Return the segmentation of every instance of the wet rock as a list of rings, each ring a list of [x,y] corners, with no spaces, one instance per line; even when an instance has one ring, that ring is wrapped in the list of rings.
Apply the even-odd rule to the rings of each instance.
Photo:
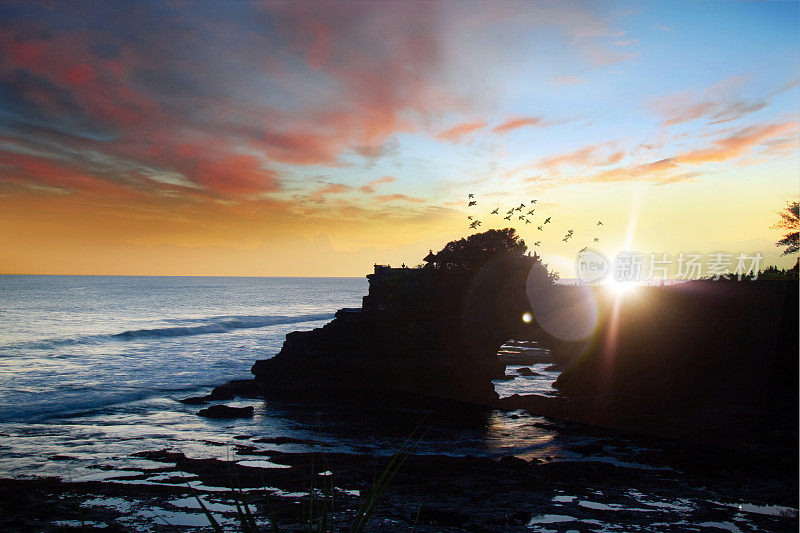
[[[299,439],[291,437],[287,437],[279,436],[280,437],[262,438],[255,439],[252,441],[258,443],[281,444],[294,444],[313,445],[317,445],[322,444],[318,441],[305,439]]]
[[[571,447],[572,450],[585,455],[592,455],[601,453],[604,451],[604,447],[602,443],[586,443],[588,444],[576,445]]]
[[[180,400],[178,402],[188,405],[201,405],[207,403],[207,397],[195,396],[197,397],[191,397]]]
[[[527,468],[529,466],[527,461],[524,460],[515,456],[505,456],[499,459],[499,463],[504,466],[515,469]]]
[[[531,376],[540,375],[531,369],[528,367],[522,367],[516,370],[519,375],[526,376]]]
[[[200,410],[197,414],[207,418],[225,419],[238,418],[252,418],[255,409],[252,406],[242,407],[232,407],[224,405],[216,405],[205,409]]]

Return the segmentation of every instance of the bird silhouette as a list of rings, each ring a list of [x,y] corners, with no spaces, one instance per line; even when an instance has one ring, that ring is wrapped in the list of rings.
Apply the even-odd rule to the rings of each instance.
[[[562,239],[563,242],[567,242],[569,237],[566,237]]]
[[[492,214],[498,214],[499,210],[499,208],[497,208],[490,213]]]
[[[598,221],[596,225],[599,226],[603,225],[602,221]]]
[[[534,204],[538,201],[536,199],[532,199],[530,202],[530,203]]]
[[[599,243],[599,238],[595,238],[593,239],[595,243]]]
[[[539,231],[543,231],[543,227],[541,226],[537,226],[537,228]]]
[[[470,201],[468,205],[468,206],[472,206],[476,205],[477,202],[475,201]]]
[[[475,223],[478,227],[479,226],[481,225],[481,221],[477,220],[476,219]]]
[[[568,233],[568,235],[572,236],[574,232],[574,230],[570,229],[569,229],[567,233]]]
[[[539,246],[541,241],[536,241],[534,244],[534,246]]]
[[[477,227],[478,223],[478,221],[474,221],[468,226],[472,229],[475,229]]]
[[[518,208],[519,209],[521,209],[525,207],[525,204],[523,203],[522,202]]]
[[[531,223],[529,219],[528,221],[526,218],[525,222],[526,224],[530,224]]]
[[[544,222],[544,224],[546,224],[550,222],[551,218],[552,217],[548,217]]]
[[[468,198],[472,199],[473,197],[474,199],[474,195],[473,193],[469,193],[468,196]]]
[[[474,217],[471,215],[470,215],[466,217],[470,220],[473,220]]]
[[[517,218],[520,220],[524,220],[525,218],[525,217],[521,215]]]
[[[533,215],[535,210],[536,209],[532,209],[526,213],[529,215]]]
[[[507,220],[510,220],[512,215],[509,214],[508,216],[504,217],[503,218]]]
[[[579,253],[581,253],[587,251],[588,247],[585,247],[580,250],[579,249]]]

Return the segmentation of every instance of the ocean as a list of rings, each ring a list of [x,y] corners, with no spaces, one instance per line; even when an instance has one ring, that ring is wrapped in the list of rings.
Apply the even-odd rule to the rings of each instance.
[[[209,522],[188,490],[197,490],[225,527],[235,528],[236,514],[224,481],[197,474],[196,463],[158,460],[166,455],[218,461],[216,469],[232,463],[262,470],[276,485],[250,490],[251,498],[263,493],[290,502],[305,495],[277,488],[284,480],[303,475],[303,467],[291,467],[291,457],[331,457],[343,453],[368,471],[373,457],[393,455],[422,422],[428,431],[413,452],[450,465],[442,457],[458,458],[462,465],[474,465],[469,456],[503,458],[511,455],[543,465],[542,472],[563,472],[546,485],[526,485],[524,474],[507,494],[484,478],[491,469],[465,481],[468,486],[453,504],[423,483],[418,490],[427,506],[440,503],[455,513],[476,505],[468,491],[490,489],[495,502],[482,513],[523,512],[529,531],[549,531],[553,524],[591,524],[592,530],[629,531],[633,521],[644,531],[661,531],[690,524],[675,513],[690,513],[705,526],[735,531],[756,529],[756,522],[776,531],[788,523],[796,530],[796,509],[737,500],[740,494],[725,487],[713,491],[707,483],[672,468],[659,457],[678,457],[672,443],[652,443],[517,411],[461,408],[434,412],[397,406],[344,405],[249,399],[225,401],[226,405],[255,407],[252,419],[214,420],[197,416],[200,407],[180,403],[182,398],[207,394],[214,385],[249,377],[253,361],[277,354],[287,332],[322,327],[339,308],[358,306],[367,289],[366,279],[173,277],[0,276],[0,484],[9,498],[19,496],[23,502],[0,512],[0,522],[14,530],[51,530],[30,526],[28,519],[54,527],[121,526],[134,531],[161,531],[159,523],[207,529]],[[548,393],[557,374],[544,363],[535,363],[532,375],[494,382],[499,394]],[[361,501],[355,478],[337,469],[337,501]],[[451,486],[448,465],[429,472],[435,487]],[[570,480],[583,472],[606,472],[586,486]],[[505,484],[514,481],[519,464],[510,469],[499,463]],[[104,482],[52,484],[45,477],[71,482]],[[520,365],[508,365],[507,374],[519,373]],[[290,477],[274,473],[289,468]],[[413,516],[421,507],[403,513]]]
[[[288,332],[322,327],[340,307],[358,307],[368,288],[365,278],[270,278],[76,276],[11,276],[0,276],[0,477],[54,476],[74,480],[110,478],[137,462],[131,455],[142,450],[174,449],[199,457],[222,457],[233,439],[251,436],[287,436],[326,440],[346,451],[368,448],[390,454],[423,413],[356,412],[351,408],[237,400],[228,405],[254,405],[257,415],[251,420],[219,422],[196,416],[197,407],[181,404],[177,399],[209,393],[212,387],[234,379],[249,378],[254,360],[275,356]],[[481,421],[456,422],[430,437],[430,452],[490,454],[517,447],[549,454],[552,433],[532,426],[537,417],[510,418],[497,411]],[[497,385],[516,392],[527,377]],[[407,419],[407,423],[385,424],[385,420]]]

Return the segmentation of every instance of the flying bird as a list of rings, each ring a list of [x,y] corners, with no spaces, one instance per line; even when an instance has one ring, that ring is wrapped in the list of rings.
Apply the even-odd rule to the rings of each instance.
[[[525,222],[526,224],[530,224],[531,223],[529,219],[528,221],[526,218]]]
[[[525,207],[525,204],[523,203],[522,202],[518,208],[519,209],[521,209]]]
[[[474,217],[472,215],[468,215],[467,217],[469,220],[473,220]]]
[[[521,215],[521,216],[518,217],[519,220],[525,220],[525,217]]]
[[[477,227],[478,223],[478,221],[474,221],[468,226],[472,229],[475,229]]]
[[[596,225],[599,226],[603,225],[602,221],[598,221]]]
[[[472,206],[476,205],[477,202],[475,201],[470,201],[468,205],[468,206]]]
[[[544,224],[546,224],[550,222],[551,218],[552,217],[548,217],[544,222]]]
[[[536,209],[532,209],[526,213],[529,215],[533,215],[535,210]]]
[[[510,220],[512,215],[509,214],[508,216],[504,217],[503,218],[507,220]]]
[[[469,193],[468,196],[468,198],[472,199],[473,197],[474,199],[474,195],[473,193]]]
[[[542,226],[538,226],[537,228],[540,232],[541,230],[542,232],[543,228]]]
[[[579,249],[579,253],[581,253],[587,251],[588,247],[585,247],[580,250]]]
[[[499,210],[499,207],[497,208],[490,213],[492,214],[498,214]]]
[[[534,246],[539,246],[541,241],[536,241],[534,244]]]
[[[536,199],[532,199],[530,202],[530,203],[534,204],[538,201]]]
[[[594,238],[594,242],[597,243],[599,243],[599,238]]]

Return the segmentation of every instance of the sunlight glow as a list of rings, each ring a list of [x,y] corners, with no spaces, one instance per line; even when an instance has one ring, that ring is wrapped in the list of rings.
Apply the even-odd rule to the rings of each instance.
[[[623,297],[635,292],[641,285],[641,284],[634,281],[620,281],[616,280],[612,277],[610,277],[605,280],[604,285],[618,297]]]
[[[522,316],[522,321],[525,323],[529,323],[531,322],[533,318],[531,313],[529,312],[525,312]]]

